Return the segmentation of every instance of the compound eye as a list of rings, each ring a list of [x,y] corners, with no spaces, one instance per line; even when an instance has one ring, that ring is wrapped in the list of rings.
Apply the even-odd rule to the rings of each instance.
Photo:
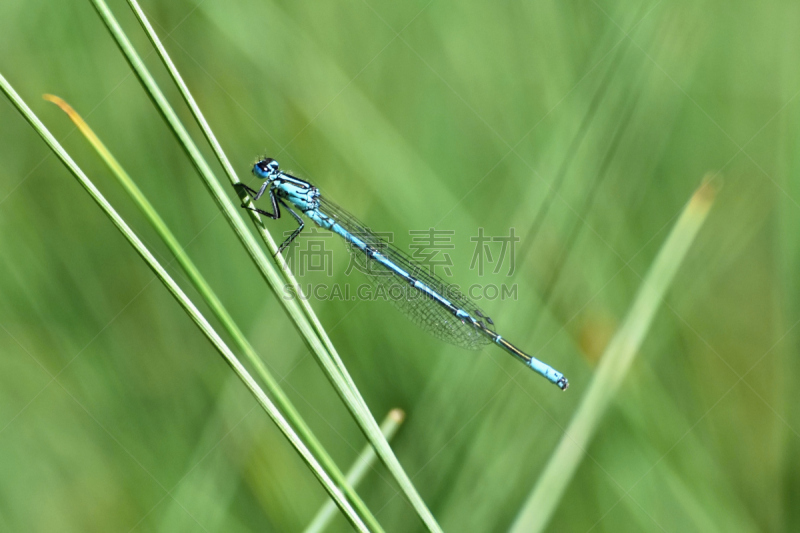
[[[267,174],[273,173],[277,172],[279,167],[278,162],[271,158],[267,158],[257,163],[257,167],[263,172]]]

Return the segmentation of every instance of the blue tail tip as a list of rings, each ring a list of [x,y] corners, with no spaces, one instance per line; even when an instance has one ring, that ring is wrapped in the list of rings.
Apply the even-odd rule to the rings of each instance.
[[[569,385],[568,381],[565,377],[561,377],[556,383],[557,386],[563,391],[567,390],[567,389]]]

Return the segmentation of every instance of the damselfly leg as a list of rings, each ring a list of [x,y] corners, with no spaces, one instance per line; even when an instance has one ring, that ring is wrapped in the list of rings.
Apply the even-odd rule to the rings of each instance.
[[[261,196],[265,193],[269,186],[269,182],[264,182],[258,191],[252,188],[241,182],[240,182],[235,185],[242,187],[251,195],[254,202],[261,198]]]
[[[276,220],[280,218],[280,210],[274,193],[270,190],[269,194],[273,209],[273,213],[270,213],[264,210],[246,205],[245,203],[241,203],[241,207],[258,213]],[[253,201],[255,201],[261,197],[264,193],[265,187],[262,187],[258,192],[243,183],[239,182],[237,185],[245,189],[251,196]]]
[[[299,225],[295,231],[282,243],[278,249],[277,254],[279,254],[293,242],[297,238],[304,228],[304,222],[300,216],[295,212],[281,199],[277,200],[286,208],[295,219]]]

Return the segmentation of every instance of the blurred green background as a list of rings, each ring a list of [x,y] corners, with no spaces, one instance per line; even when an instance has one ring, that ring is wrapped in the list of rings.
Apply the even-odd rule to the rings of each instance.
[[[258,2],[253,0],[144,1],[145,8],[242,178],[254,186],[248,170],[257,155],[269,154],[375,228],[394,232],[397,245],[408,247],[408,229],[453,229],[453,282],[518,284],[518,300],[480,302],[505,336],[568,375],[571,389],[563,394],[497,349],[470,353],[427,336],[385,302],[312,302],[377,419],[398,406],[409,415],[392,446],[445,531],[504,531],[509,527],[570,420],[600,355],[680,210],[707,172],[721,172],[725,184],[619,394],[550,524],[551,531],[800,531],[800,395],[797,390],[800,152],[800,4],[777,1],[415,1]],[[299,531],[327,497],[294,451],[121,236],[8,102],[0,98],[0,529],[10,531]],[[343,470],[353,461],[365,441],[212,202],[182,151],[153,108],[88,1],[46,2],[0,2],[0,69],[161,260],[169,262],[167,251],[68,119],[41,94],[61,95],[84,116],[158,208]],[[358,490],[387,531],[421,531],[421,525],[382,467],[376,467]],[[514,277],[468,269],[479,227],[489,235],[520,234]],[[124,1],[109,2],[187,123],[192,122]],[[344,246],[332,239],[334,282],[363,283],[359,275],[343,276],[349,260]],[[269,226],[278,240],[294,223],[283,219]],[[303,284],[332,281],[316,272],[302,277]],[[340,516],[330,530],[350,530]],[[195,296],[173,264],[172,274]]]

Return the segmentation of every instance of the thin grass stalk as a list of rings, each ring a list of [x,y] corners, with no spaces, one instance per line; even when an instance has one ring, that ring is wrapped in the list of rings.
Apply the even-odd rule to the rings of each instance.
[[[281,387],[269,371],[208,283],[153,206],[109,150],[78,113],[61,98],[51,95],[44,95],[45,99],[58,105],[71,119],[94,148],[126,191],[131,197],[173,254],[193,285],[198,291],[244,355],[253,366],[272,397],[332,478],[343,490],[364,521],[375,531],[382,531],[382,528],[331,458],[297,411]]]
[[[130,6],[172,78],[200,128],[233,186],[238,185],[240,181],[237,174],[181,75],[143,11],[136,0],[127,0]],[[278,253],[278,248],[271,235],[264,225],[260,215],[251,209],[247,209],[248,213],[261,237],[278,265],[284,279],[298,296],[297,301],[330,355],[367,416],[375,424],[373,417],[327,333],[309,303],[309,298],[305,297],[302,288],[292,273],[283,256]],[[254,207],[251,197],[245,193],[241,198],[249,207]],[[376,423],[375,429],[380,430]]]
[[[626,376],[661,304],[665,294],[712,206],[716,190],[708,180],[695,193],[662,246],[642,283],[622,324],[604,352],[591,383],[559,444],[522,508],[510,530],[511,533],[529,533],[542,531],[548,524],[583,457],[598,426]]]
[[[288,422],[205,318],[131,229],[109,203],[1,74],[0,75],[0,88],[94,200],[152,270],[189,316],[247,387],[261,406],[289,440],[318,479],[357,530],[366,532],[370,531],[352,507],[350,503],[342,492],[331,479]]]
[[[347,482],[354,487],[358,486],[368,472],[373,466],[377,458],[374,448],[367,444],[351,467],[346,476]],[[328,500],[320,509],[303,533],[322,533],[328,526],[335,515],[336,509],[334,501]],[[393,409],[388,414],[380,426],[382,433],[387,441],[391,441],[405,419],[405,413],[400,409]]]
[[[232,185],[235,186],[240,183],[238,176],[196,101],[148,19],[136,0],[128,0],[129,4],[143,29],[154,47],[177,87]],[[299,297],[299,303],[311,323],[350,386],[358,395],[358,389],[352,381],[346,368],[304,294],[300,285],[295,278],[282,255],[278,254],[278,247],[271,235],[264,225],[260,215],[251,209],[247,209],[260,236],[275,259],[286,282],[290,284],[295,292]],[[249,195],[245,193],[241,197],[242,201],[250,207],[255,207]]]
[[[280,298],[284,285],[280,276],[247,231],[238,215],[238,211],[227,197],[200,153],[109,9],[103,0],[91,0],[95,7],[142,84],[192,160],[209,190],[265,279],[286,310],[325,372],[327,377],[368,440],[375,448],[379,456],[398,483],[404,495],[430,531],[439,532],[441,529],[381,433],[378,425],[344,366],[340,358],[309,305],[301,299],[302,308],[295,299]],[[248,210],[255,226],[271,250],[276,249],[274,243],[258,215]],[[283,273],[295,288],[299,287],[282,258],[276,258]],[[167,65],[176,82],[181,79],[170,59]],[[233,184],[239,182],[229,163],[226,170]],[[184,84],[180,82],[179,87],[184,90],[184,98],[193,103],[193,99]],[[250,198],[241,191],[241,201],[250,203]],[[195,104],[189,106],[202,117],[199,109]],[[203,118],[201,128],[205,122],[206,136],[211,131]],[[163,53],[162,59],[168,57],[161,45],[158,53]],[[215,142],[211,145],[219,148],[219,143]],[[312,320],[317,327],[311,325]]]

